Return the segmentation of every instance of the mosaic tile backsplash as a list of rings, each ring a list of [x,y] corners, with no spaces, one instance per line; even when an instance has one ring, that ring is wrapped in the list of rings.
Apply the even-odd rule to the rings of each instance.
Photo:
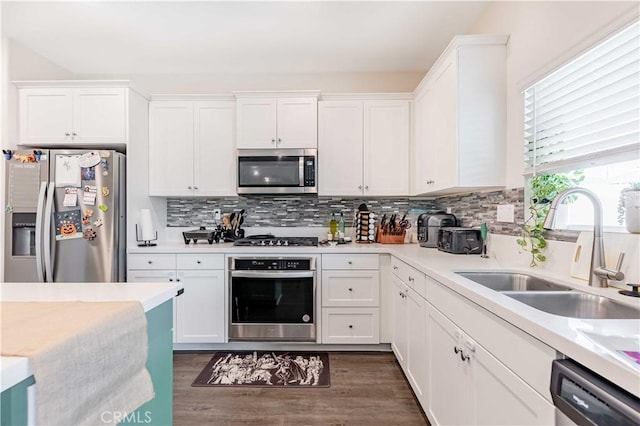
[[[478,226],[485,221],[491,232],[497,234],[520,236],[525,217],[524,198],[524,187],[500,191],[482,192],[440,197],[433,199],[409,198],[344,199],[329,197],[311,197],[307,196],[291,197],[264,196],[184,199],[171,198],[167,199],[167,225],[171,227],[181,227],[214,226],[216,222],[213,216],[213,209],[221,209],[223,214],[245,210],[245,222],[242,227],[328,227],[332,212],[344,213],[347,226],[351,225],[353,213],[361,203],[366,203],[370,210],[381,214],[404,213],[413,213],[416,218],[420,211],[450,209],[465,227]],[[499,204],[514,204],[515,223],[496,222],[496,209]],[[570,232],[553,232],[548,239],[575,241],[578,233]]]

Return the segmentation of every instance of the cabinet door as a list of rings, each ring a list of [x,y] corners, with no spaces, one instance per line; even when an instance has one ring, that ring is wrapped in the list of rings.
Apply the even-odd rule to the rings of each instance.
[[[392,349],[398,361],[404,370],[406,365],[407,335],[408,337],[407,324],[407,319],[408,321],[405,297],[407,287],[396,276],[392,275],[393,293],[393,318]]]
[[[409,195],[409,101],[364,101],[364,147],[363,151],[364,177],[364,196],[378,196]]]
[[[194,194],[202,196],[225,196],[236,195],[236,170],[235,125],[234,119],[235,109],[235,102],[229,101],[220,101],[218,102],[195,102],[194,107]]]
[[[21,144],[56,143],[70,143],[73,125],[72,120],[72,105],[73,99],[71,89],[62,88],[54,89],[19,89],[19,134]]]
[[[184,293],[176,299],[177,319],[176,327],[177,343],[220,343],[225,341],[225,325],[224,270],[183,270],[178,272],[178,280],[184,288]]]
[[[79,88],[73,90],[73,141],[85,143],[127,143],[127,103],[126,88]]]
[[[417,398],[425,408],[427,405],[426,397],[427,375],[427,343],[426,330],[427,324],[426,305],[426,301],[413,290],[408,288],[406,297],[407,323],[407,348],[406,375],[410,383]]]
[[[263,149],[276,148],[277,128],[276,129],[277,117],[277,99],[273,98],[241,98],[236,101],[237,121],[236,125],[237,131],[237,149]]]
[[[460,348],[461,333],[454,324],[432,306],[427,305],[427,336],[428,386],[427,392],[429,417],[433,423],[441,425],[451,425],[474,424],[473,411],[474,402],[472,384],[468,377],[469,363],[461,361],[460,354],[455,352],[454,348]]]
[[[363,187],[362,179],[363,175],[362,157],[363,141],[363,103],[359,101],[320,101],[319,105],[318,148],[318,163],[319,195],[340,196],[355,196],[362,195]]]
[[[428,85],[415,101],[414,124],[415,133],[414,138],[414,147],[412,155],[412,194],[417,195],[427,193],[432,190],[435,180],[435,174],[437,167],[437,163],[440,159],[436,146],[437,144],[437,112],[435,94],[434,88]]]
[[[318,144],[318,121],[317,98],[278,98],[277,103],[277,144],[278,148],[294,148],[298,149],[307,148],[317,148]]]
[[[471,385],[475,392],[475,409],[474,424],[481,425],[545,425],[554,424],[555,414],[554,406],[484,349],[468,338],[465,342],[465,346],[476,348],[471,354],[472,372],[473,381]]]
[[[434,175],[433,191],[454,187],[458,185],[459,160],[458,155],[458,132],[457,123],[458,107],[457,96],[458,92],[457,83],[457,66],[453,59],[445,63],[442,70],[435,78],[434,88],[435,92],[435,111],[434,136],[435,140],[433,153],[436,157]]]
[[[149,120],[149,195],[158,196],[193,195],[193,160],[194,156],[193,147],[194,125],[193,104],[189,102],[160,101],[150,103]]]

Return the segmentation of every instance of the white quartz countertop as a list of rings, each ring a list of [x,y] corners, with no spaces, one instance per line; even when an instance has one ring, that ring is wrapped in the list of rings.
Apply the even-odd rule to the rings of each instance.
[[[573,359],[640,398],[640,365],[624,355],[621,350],[640,350],[640,319],[603,320],[571,318],[545,313],[458,275],[454,272],[475,270],[520,272],[549,279],[581,291],[604,296],[625,304],[640,307],[640,300],[620,295],[615,288],[592,288],[583,281],[547,271],[526,269],[515,269],[492,258],[486,259],[476,255],[453,255],[436,250],[423,248],[416,244],[387,245],[383,244],[358,244],[354,242],[334,247],[282,247],[278,248],[236,247],[230,243],[212,244],[196,244],[166,243],[158,247],[139,247],[129,248],[129,253],[218,253],[232,255],[247,255],[328,254],[368,253],[391,254],[456,292],[500,317],[568,357]]]
[[[4,302],[56,302],[73,301],[96,302],[125,301],[139,301],[146,312],[156,307],[175,296],[180,287],[170,283],[0,283],[0,299]],[[0,391],[4,391],[32,375],[27,358],[17,357],[0,357]]]

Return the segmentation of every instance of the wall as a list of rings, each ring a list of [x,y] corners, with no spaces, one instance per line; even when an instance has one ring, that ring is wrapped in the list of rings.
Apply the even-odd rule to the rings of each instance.
[[[521,187],[525,184],[522,176],[523,168],[522,150],[523,130],[523,105],[521,93],[526,84],[530,84],[575,56],[638,15],[638,2],[564,2],[492,2],[471,29],[472,34],[490,33],[510,34],[507,62],[507,188]]]
[[[400,92],[412,92],[426,72],[413,72],[381,73],[341,73],[307,74],[200,74],[174,75],[161,74],[147,75],[80,75],[81,79],[124,79],[134,81],[138,87],[146,93],[155,94],[222,94],[237,91],[296,90],[320,90],[325,93],[341,92],[352,93]]]

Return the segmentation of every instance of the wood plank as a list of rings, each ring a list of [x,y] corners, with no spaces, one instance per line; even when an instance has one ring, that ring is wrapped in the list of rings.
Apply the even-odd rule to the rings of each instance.
[[[174,353],[174,424],[179,425],[345,425],[389,425],[394,424],[411,425],[429,424],[392,353],[375,352],[330,352],[331,388],[251,388],[191,387],[191,383],[212,357],[212,353]]]

